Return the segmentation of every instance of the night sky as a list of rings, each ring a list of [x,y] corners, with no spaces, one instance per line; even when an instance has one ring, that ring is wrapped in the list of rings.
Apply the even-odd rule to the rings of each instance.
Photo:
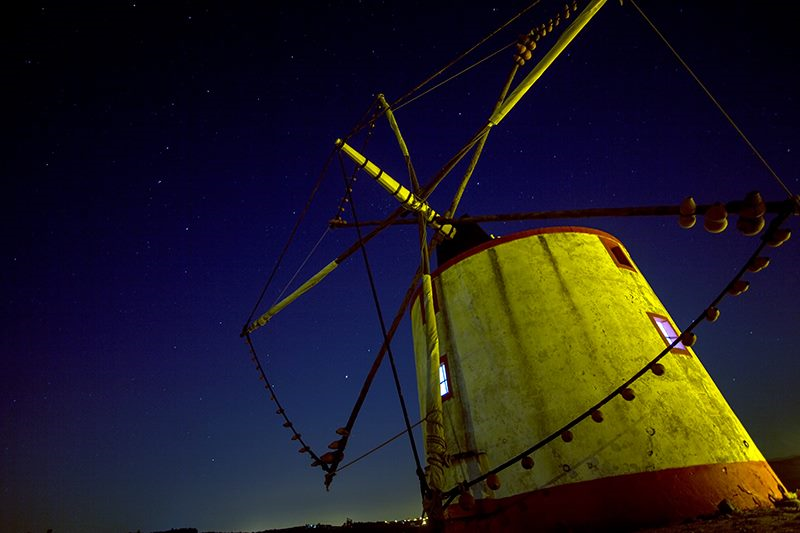
[[[282,426],[239,334],[337,138],[348,133],[381,91],[392,102],[527,6],[524,1],[470,8],[446,2],[367,1],[262,3],[137,1],[131,2],[31,4],[4,15],[1,52],[3,73],[2,214],[0,426],[0,531],[112,532],[190,527],[231,531],[419,516],[421,504],[408,440],[402,438],[340,473],[327,493],[321,476]],[[769,200],[784,200],[786,193],[629,3],[610,2],[491,136],[459,212],[473,215],[559,209],[677,204],[689,194],[700,203],[737,200],[757,189]],[[785,2],[640,2],[643,8],[793,192],[799,192],[800,119],[797,27]],[[800,311],[798,224],[795,216],[787,224],[797,235],[782,247],[768,250],[773,265],[750,279],[750,292],[722,301],[720,321],[698,327],[697,353],[763,453],[771,459],[800,453]],[[381,338],[362,260],[358,254],[252,338],[268,373],[296,428],[321,452],[346,420]],[[649,217],[490,224],[485,228],[498,236],[543,225],[587,225],[617,235],[680,326],[688,324],[727,283],[759,243],[731,229],[718,235],[680,228],[674,218]],[[425,183],[487,118],[513,60],[508,50],[396,112],[419,175]],[[367,247],[386,321],[393,317],[418,262],[417,230],[407,225],[388,229]],[[333,165],[259,310],[273,302],[325,230],[343,195],[341,172]],[[351,438],[347,457],[354,458],[404,428],[388,366],[382,368]],[[454,73],[501,48],[560,9],[561,3],[545,2],[457,66]],[[366,154],[401,182],[407,178],[402,158],[386,122],[378,121]],[[414,423],[419,415],[407,318],[392,346]],[[397,205],[366,177],[355,184],[354,203],[361,219],[381,219]],[[354,229],[329,231],[292,286],[307,278],[354,242]],[[432,195],[432,206],[445,212],[459,172]]]

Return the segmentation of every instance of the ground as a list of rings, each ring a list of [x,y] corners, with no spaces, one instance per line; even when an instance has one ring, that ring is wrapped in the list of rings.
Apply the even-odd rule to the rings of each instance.
[[[721,533],[726,532],[749,533],[772,532],[800,532],[800,508],[793,509],[779,509],[752,511],[725,515],[720,515],[707,519],[699,519],[681,525],[659,528],[642,529],[639,533]]]
[[[800,532],[800,507],[795,508],[760,510],[717,515],[673,526],[638,530],[634,533],[756,533],[777,532],[781,533]],[[413,523],[353,523],[339,526],[318,525],[314,529],[326,531],[330,530],[361,531],[421,532],[431,531],[427,527],[423,527]],[[309,526],[277,530],[268,530],[274,533],[294,533],[307,530]]]

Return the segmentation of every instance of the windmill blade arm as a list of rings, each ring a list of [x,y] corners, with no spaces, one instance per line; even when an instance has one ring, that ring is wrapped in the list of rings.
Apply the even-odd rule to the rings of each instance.
[[[427,223],[440,232],[447,238],[452,238],[456,230],[452,224],[438,224],[439,215],[428,203],[422,200],[409,190],[341,139],[337,139],[336,146],[355,163],[362,168],[372,177],[406,209],[423,215]]]
[[[246,333],[251,333],[257,329],[267,324],[271,318],[316,285],[339,265],[338,261],[334,260],[290,294],[273,306],[247,327]]]

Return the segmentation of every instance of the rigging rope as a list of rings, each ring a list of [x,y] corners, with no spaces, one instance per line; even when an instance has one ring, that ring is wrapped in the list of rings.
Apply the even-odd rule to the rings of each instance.
[[[325,230],[310,251],[306,257],[302,262],[296,271],[273,302],[273,305],[279,301],[283,296],[307,263],[321,243],[327,235],[331,227],[332,226],[328,225]]]
[[[292,440],[298,441],[301,445],[299,452],[304,453],[308,453],[314,460],[314,466],[319,465],[327,472],[329,468],[302,438],[301,434],[297,431],[280,402],[271,383],[267,377],[266,373],[259,359],[249,333],[245,333],[245,338],[251,354],[251,359],[254,363],[260,375],[260,379],[265,382],[265,389],[269,392],[271,400],[275,403],[278,408],[276,413],[284,418],[284,427],[288,428],[292,433]]]
[[[283,260],[294,238],[301,223],[309,211],[311,204],[323,181],[329,166],[335,154],[335,150],[331,150],[313,188],[303,209],[298,217],[276,262],[257,300],[244,324],[242,331],[243,336],[246,331],[248,326],[252,320]]]
[[[337,472],[339,472],[363,459],[399,438],[408,432],[409,429],[405,429],[376,446],[354,459],[345,464],[337,467]],[[411,425],[410,429],[413,429],[417,427],[427,420],[424,418]]]
[[[334,147],[330,152],[314,185],[303,209],[297,219],[281,252],[278,257],[268,278],[261,291],[259,296],[243,326],[241,336],[245,335],[262,301],[291,245],[302,222],[305,218],[316,195],[327,173],[329,166],[338,150]],[[369,116],[376,104],[374,99],[363,116]],[[288,284],[283,290],[282,295],[287,290]],[[314,249],[320,244],[318,242]]]
[[[380,95],[377,95],[373,100],[371,104],[367,110],[348,133],[341,138],[346,142],[359,132],[366,127],[373,128],[377,120],[382,114],[379,105],[380,99]],[[339,206],[338,214],[344,211],[343,205],[344,201],[344,196]],[[368,141],[369,140],[365,140],[365,146]],[[375,111],[376,107],[379,111]],[[353,178],[356,176],[353,173]]]
[[[535,0],[516,14],[503,24],[478,42],[465,51],[460,54],[453,60],[403,95],[392,104],[392,109],[397,109],[404,104],[405,100],[443,73],[497,34],[534,7],[540,3],[540,0]]]
[[[362,241],[361,250],[377,315],[387,352],[397,393],[415,461],[421,489],[424,495],[426,488],[425,479],[412,429],[396,366],[391,348],[388,334],[370,264],[368,258],[366,247]],[[354,221],[358,220],[351,189],[347,181],[344,169],[344,162],[340,154],[340,162],[345,183],[346,194]],[[335,465],[326,480],[326,486],[328,486],[336,470]],[[361,241],[361,233],[359,229],[358,233],[359,241]]]
[[[479,140],[467,169],[446,213],[446,216],[453,217],[458,206],[475,169],[488,137],[488,130]],[[499,109],[506,97],[519,68],[520,64],[515,62],[512,67],[501,90],[500,94],[495,104],[492,115]]]
[[[387,341],[391,340],[396,332],[405,314],[407,307],[416,291],[417,286],[421,273],[418,269],[408,288],[401,304],[389,329],[388,334],[377,354],[364,381],[358,397],[345,426],[345,440],[350,433],[368,393],[375,376],[382,362],[387,350]],[[334,471],[337,465],[334,464]]]
[[[747,145],[788,196],[791,199],[800,207],[800,201],[778,175],[765,158],[730,116],[706,86],[689,66],[661,32],[642,10],[638,5],[635,0],[630,0],[630,2],[650,27],[669,49],[678,61],[686,70]]]
[[[515,44],[511,43],[493,52],[445,80],[417,95],[416,93],[428,84],[448,70],[493,37],[541,2],[536,0],[517,13],[496,29],[434,73],[401,96],[392,103],[392,109],[397,110],[405,106],[469,71]],[[373,125],[375,121],[383,115],[385,111],[381,110],[369,118],[363,117],[350,132],[347,136],[343,137],[345,141],[350,137],[368,126]]]
[[[396,111],[427,95],[428,94],[470,71],[486,61],[490,60],[498,54],[513,46],[516,42],[512,42],[493,52],[446,79],[418,94],[412,98],[410,98],[392,107]],[[399,98],[396,102],[400,101]]]

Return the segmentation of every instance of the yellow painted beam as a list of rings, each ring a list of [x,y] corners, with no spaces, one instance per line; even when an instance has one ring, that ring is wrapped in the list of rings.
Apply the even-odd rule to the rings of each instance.
[[[422,214],[425,220],[429,225],[443,234],[446,238],[452,238],[455,234],[455,227],[449,223],[440,224],[436,221],[440,216],[428,203],[422,200],[409,190],[341,139],[337,139],[336,145],[345,154],[372,177],[406,209],[413,212]]]
[[[533,69],[512,92],[489,120],[491,125],[497,125],[525,94],[572,41],[604,4],[607,0],[593,0],[578,16],[571,25],[567,27],[554,45],[536,65]]]

